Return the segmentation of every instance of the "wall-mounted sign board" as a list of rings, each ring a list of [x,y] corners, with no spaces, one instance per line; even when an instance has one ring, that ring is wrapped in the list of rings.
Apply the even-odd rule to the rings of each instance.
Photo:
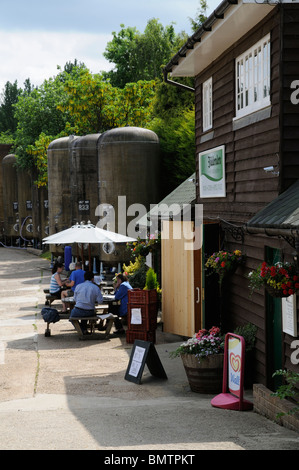
[[[294,337],[297,337],[297,311],[296,298],[296,294],[295,294],[285,298],[282,298],[282,314],[283,332],[284,332]]]
[[[198,169],[199,167],[199,182],[200,198],[205,198],[226,197],[225,166],[225,146],[220,146],[203,152],[198,154],[199,161]]]
[[[144,340],[135,340],[132,350],[127,370],[125,375],[125,379],[135,383],[140,384],[145,364],[146,364],[151,374],[156,377],[164,379],[167,379],[167,376],[165,372],[157,352],[152,342],[142,341]]]

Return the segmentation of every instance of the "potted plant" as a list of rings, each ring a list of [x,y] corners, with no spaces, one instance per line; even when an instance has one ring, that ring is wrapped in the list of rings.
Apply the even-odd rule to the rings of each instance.
[[[221,284],[225,276],[232,273],[236,270],[239,265],[244,263],[246,256],[242,254],[241,250],[234,250],[233,252],[223,251],[219,251],[212,254],[208,259],[205,264],[207,268],[215,272],[219,275],[219,280],[220,284]]]
[[[217,393],[221,391],[222,387],[224,350],[224,339],[220,334],[220,329],[217,327],[212,327],[209,331],[205,329],[200,330],[185,342],[180,345],[176,350],[171,353],[171,357],[181,357],[184,366],[191,390],[198,393]]]
[[[249,283],[249,287],[252,295],[254,290],[259,290],[263,287],[265,287],[269,294],[274,297],[287,297],[296,293],[299,289],[299,274],[295,265],[285,262],[279,262],[274,265],[268,265],[265,261],[255,270],[251,271],[248,275]]]
[[[234,331],[234,333],[238,335],[243,337],[245,341],[245,352],[249,352],[253,350],[255,345],[256,338],[256,334],[258,329],[257,326],[256,326],[249,322],[249,323],[246,324],[242,326],[238,326]]]
[[[257,326],[256,326],[251,323],[248,323],[242,326],[238,326],[233,332],[238,335],[243,337],[245,341],[245,365],[244,384],[245,388],[252,388],[254,380],[254,374],[255,346],[257,330],[258,330]]]

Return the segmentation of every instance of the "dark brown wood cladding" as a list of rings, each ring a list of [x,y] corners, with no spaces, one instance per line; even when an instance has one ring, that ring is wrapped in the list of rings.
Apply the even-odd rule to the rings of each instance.
[[[287,8],[283,8],[281,12],[282,16],[282,22],[281,43],[283,48],[281,69],[282,77],[282,104],[281,108],[282,138],[281,150],[282,154],[281,164],[282,184],[282,189],[286,189],[299,178],[299,134],[298,130],[299,118],[299,104],[293,104],[291,101],[291,92],[292,94],[291,83],[296,80],[299,80],[299,62],[298,58],[299,54],[299,12],[295,5],[288,5]]]
[[[246,223],[250,218],[299,178],[299,105],[293,105],[290,100],[290,85],[293,80],[299,80],[299,16],[298,5],[285,4],[277,6],[266,18],[202,73],[196,77],[195,83],[196,93],[196,154],[225,144],[226,172],[226,198],[200,199],[197,186],[197,202],[203,204],[204,221],[223,220],[239,225]],[[267,338],[266,309],[264,292],[254,293],[250,298],[247,275],[265,259],[266,247],[280,249],[283,257],[291,262],[293,249],[283,238],[246,234],[243,243],[234,240],[227,231],[225,238],[225,248],[229,250],[241,249],[247,256],[246,265],[234,274],[229,285],[228,318],[230,328],[250,322],[258,326],[256,350],[256,360],[255,381],[267,384]],[[249,125],[234,129],[233,122],[235,115],[235,59],[270,32],[271,41],[271,112],[269,117]],[[209,139],[203,139],[202,124],[202,83],[212,76],[213,80],[213,128],[206,134],[214,136]],[[290,366],[290,347],[291,337],[284,335],[284,350],[283,367]],[[262,168],[274,165],[280,176],[265,172]],[[196,158],[196,169],[198,178],[198,158]]]
[[[266,174],[262,168],[277,164],[280,150],[279,103],[280,88],[279,75],[279,34],[279,21],[276,14],[271,13],[263,23],[255,27],[253,31],[248,34],[201,75],[196,77],[196,124],[197,134],[196,143],[197,153],[221,145],[225,145],[226,171],[226,182],[227,198],[197,200],[204,204],[204,214],[226,218],[240,222],[246,222],[260,209],[279,194],[279,178],[271,174]],[[235,116],[235,59],[248,48],[252,46],[270,31],[271,33],[271,117],[233,131],[233,120]],[[211,76],[213,77],[213,123],[214,139],[201,144],[202,130],[202,83]],[[229,211],[227,207],[228,201],[231,205]]]

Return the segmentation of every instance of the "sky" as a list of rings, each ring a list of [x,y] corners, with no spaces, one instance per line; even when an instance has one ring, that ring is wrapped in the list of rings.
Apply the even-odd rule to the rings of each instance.
[[[63,68],[66,62],[77,60],[84,63],[92,73],[111,70],[114,66],[102,56],[107,44],[112,38],[112,31],[119,32],[123,23],[127,27],[135,27],[142,33],[150,19],[157,17],[164,27],[173,23],[176,32],[185,31],[188,35],[192,35],[190,17],[194,18],[199,8],[199,0],[104,0],[53,0],[49,1],[41,0],[0,0],[0,94],[7,81],[13,83],[17,80],[18,86],[22,88],[25,80],[30,77],[31,84],[38,86],[42,84],[44,80],[57,75],[57,66]],[[208,16],[220,4],[222,0],[208,0]]]

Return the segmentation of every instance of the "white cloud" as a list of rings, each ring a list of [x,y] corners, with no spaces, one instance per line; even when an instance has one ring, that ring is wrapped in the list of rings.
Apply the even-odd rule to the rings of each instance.
[[[17,79],[19,87],[22,87],[25,79],[30,78],[31,83],[35,85],[40,85],[44,80],[57,75],[57,65],[63,67],[66,62],[77,60],[84,63],[89,68],[91,72],[96,73],[102,70],[110,70],[113,66],[106,61],[102,55],[108,42],[113,37],[109,34],[67,33],[41,32],[0,32],[0,57],[1,61],[0,78],[0,92],[7,81],[13,82]]]
[[[130,0],[126,3],[115,0],[100,6],[98,0],[87,0],[82,9],[80,0],[54,0],[50,4],[36,0],[29,0],[28,4],[21,0],[15,0],[1,6],[0,17],[0,94],[7,80],[13,83],[17,79],[19,87],[23,87],[24,80],[30,78],[32,84],[39,86],[44,80],[57,75],[57,65],[64,66],[66,62],[76,59],[84,63],[93,73],[103,70],[110,70],[113,66],[104,59],[103,54],[107,44],[112,38],[112,31],[120,31],[120,23],[124,23],[126,27],[135,25],[142,33],[150,17],[157,17],[165,27],[173,21],[177,23],[176,31],[183,29],[190,33],[190,24],[188,17],[195,17],[199,4],[199,0],[171,0],[146,2],[142,1]],[[216,7],[221,0],[208,0],[208,16]]]

